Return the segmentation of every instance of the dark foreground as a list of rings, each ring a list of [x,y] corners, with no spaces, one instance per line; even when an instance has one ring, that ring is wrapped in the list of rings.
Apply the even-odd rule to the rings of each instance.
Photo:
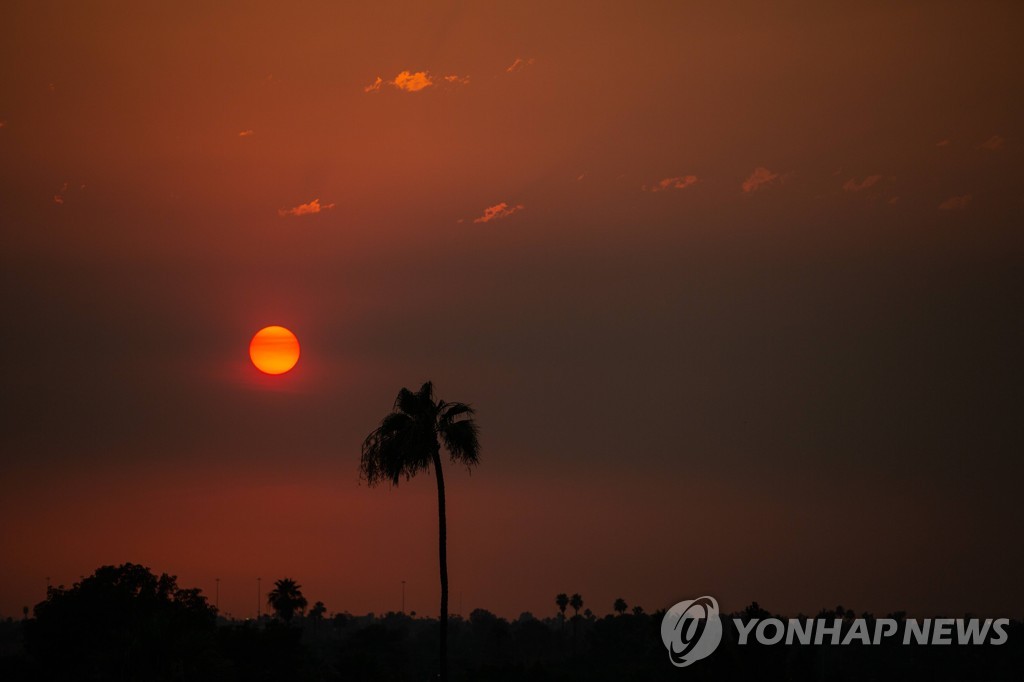
[[[256,680],[430,680],[437,670],[437,621],[393,613],[382,616],[321,615],[322,609],[288,619],[265,617],[259,622],[220,619],[198,590],[179,589],[171,576],[154,576],[145,568],[129,565],[104,568],[69,590],[52,589],[47,600],[35,606],[33,618],[0,621],[0,680]],[[708,657],[684,669],[673,667],[659,633],[663,612],[537,619],[527,613],[510,622],[481,609],[450,622],[450,678],[456,680],[1024,680],[1024,622],[1011,620],[1004,645],[903,646],[898,636],[878,645],[738,645],[731,617],[764,619],[770,615],[755,604],[727,618],[721,646]],[[824,610],[818,617],[840,618],[848,628],[855,613],[840,608]],[[902,623],[903,614],[888,614]]]

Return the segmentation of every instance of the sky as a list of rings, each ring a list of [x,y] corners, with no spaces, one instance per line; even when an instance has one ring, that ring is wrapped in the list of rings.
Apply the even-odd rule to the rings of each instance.
[[[554,615],[557,592],[579,592],[595,614],[609,613],[617,596],[651,611],[708,593],[730,612],[755,600],[774,613],[809,613],[838,604],[877,613],[1024,615],[1021,485],[1024,444],[1024,192],[1024,50],[1018,38],[1024,7],[1014,2],[794,3],[308,3],[7,2],[0,14],[0,618],[43,600],[47,583],[70,585],[101,565],[135,561],[202,590],[234,617],[255,616],[258,585],[291,576],[331,612],[378,613],[405,608],[438,614],[436,489],[429,474],[389,489],[359,482],[360,445],[404,388],[432,380],[440,398],[474,405],[483,447],[477,469],[446,469],[451,612]],[[248,360],[249,339],[267,325],[285,325],[300,339],[302,357],[287,375],[264,376]]]

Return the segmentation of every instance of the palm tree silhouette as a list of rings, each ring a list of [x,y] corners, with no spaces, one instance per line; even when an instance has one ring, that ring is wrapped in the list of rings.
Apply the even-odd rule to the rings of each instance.
[[[569,596],[565,593],[559,593],[556,597],[555,601],[560,611],[563,631],[564,631],[565,612],[569,604]]]
[[[363,442],[360,472],[371,487],[386,481],[396,486],[403,476],[407,481],[419,472],[433,468],[435,474],[438,494],[439,538],[439,557],[441,596],[439,626],[440,680],[447,680],[448,576],[446,550],[446,524],[444,482],[440,456],[441,442],[453,461],[471,467],[478,463],[479,448],[478,428],[473,418],[475,411],[467,404],[446,402],[434,399],[432,382],[427,381],[416,394],[404,387],[398,394],[392,412],[385,416],[379,427],[369,434]]]
[[[579,593],[574,593],[570,598],[570,606],[574,609],[573,626],[573,645],[574,651],[576,646],[576,641],[579,617],[579,610],[583,605],[583,599]]]
[[[570,605],[574,610],[574,619],[578,618],[578,614],[579,610],[583,605],[583,600],[580,594],[574,593],[570,599]]]
[[[275,588],[268,593],[267,603],[283,621],[290,622],[296,610],[304,611],[308,603],[301,591],[301,586],[295,581],[289,578],[285,578],[275,581]]]

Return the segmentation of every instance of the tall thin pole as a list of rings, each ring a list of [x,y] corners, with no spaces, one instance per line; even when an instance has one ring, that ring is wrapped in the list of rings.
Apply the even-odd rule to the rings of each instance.
[[[257,622],[261,616],[261,577],[257,577]]]
[[[406,580],[401,580],[402,588],[402,605],[401,612],[404,616],[405,612],[405,590]]]

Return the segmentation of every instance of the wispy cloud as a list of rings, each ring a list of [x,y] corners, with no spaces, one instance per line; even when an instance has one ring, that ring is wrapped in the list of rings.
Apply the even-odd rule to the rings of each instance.
[[[966,209],[972,199],[972,195],[967,194],[948,198],[938,206],[939,210],[962,210]]]
[[[764,167],[757,167],[747,179],[742,184],[742,192],[749,193],[769,185],[779,178],[779,174],[771,171]]]
[[[239,137],[248,137],[254,135],[254,131],[251,129],[246,129],[248,130],[243,130],[238,133]]]
[[[474,219],[473,223],[486,223],[495,220],[505,218],[525,208],[522,204],[511,206],[504,201],[493,206],[487,207],[484,211],[483,215]]]
[[[59,205],[64,205],[65,201],[64,196],[68,191],[69,187],[69,182],[65,181],[62,186],[58,193],[54,194],[53,199],[54,204]],[[84,185],[82,187],[84,190]]]
[[[433,85],[433,81],[427,72],[423,71],[416,72],[402,71],[395,78],[391,83],[397,88],[409,92],[417,92]]]
[[[843,188],[845,191],[852,192],[858,192],[870,188],[882,179],[882,175],[871,175],[866,177],[860,183],[854,178],[849,179],[844,183]]]
[[[514,73],[523,69],[528,66],[532,65],[536,62],[534,58],[525,59],[517,57],[505,70],[508,73]]]
[[[319,213],[325,210],[334,209],[335,203],[325,204],[321,204],[318,197],[307,203],[296,206],[290,209],[279,209],[278,213],[280,217],[291,216],[299,216],[315,214]]]
[[[989,150],[997,150],[1003,147],[1006,141],[1006,139],[999,135],[992,135],[989,139],[979,145],[979,148]]]
[[[454,85],[467,85],[470,81],[469,76],[453,74],[436,77],[427,71],[415,71],[403,70],[391,80],[385,80],[379,76],[370,84],[362,89],[367,93],[381,91],[384,86],[391,86],[399,90],[407,92],[418,92],[442,82]]]
[[[657,192],[672,189],[684,189],[698,183],[698,176],[692,175],[669,177],[662,180],[650,187],[644,186],[643,189],[653,192]]]
[[[937,147],[945,147],[950,145],[950,140],[948,139],[943,139],[938,141],[935,145]]]

